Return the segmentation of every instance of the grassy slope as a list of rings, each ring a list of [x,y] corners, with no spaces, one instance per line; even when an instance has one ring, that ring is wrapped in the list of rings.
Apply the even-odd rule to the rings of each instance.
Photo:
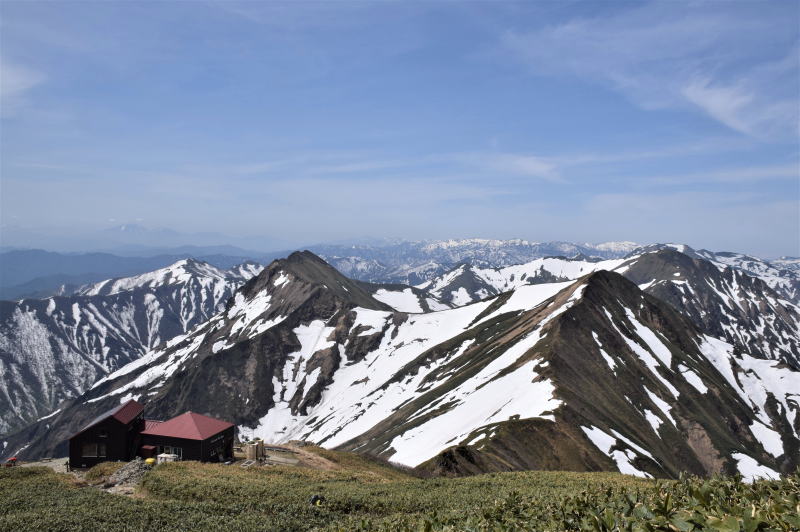
[[[83,479],[90,484],[101,484],[108,480],[112,475],[126,464],[122,462],[103,462],[94,466],[87,471]]]
[[[0,471],[0,530],[273,530],[425,530],[551,530],[578,529],[597,523],[603,531],[604,509],[609,508],[617,519],[649,520],[682,518],[687,521],[694,506],[703,520],[751,512],[750,503],[777,529],[792,529],[785,516],[797,515],[798,476],[779,483],[761,483],[752,488],[735,482],[704,484],[706,504],[699,499],[699,483],[657,483],[613,473],[524,472],[494,474],[452,479],[415,479],[384,464],[336,452],[324,456],[340,467],[332,470],[284,467],[252,469],[186,462],[159,466],[146,476],[139,497],[129,498],[110,494],[75,483],[75,478],[43,468],[18,468]],[[327,500],[322,507],[311,507],[307,501],[312,494],[322,494]],[[669,491],[673,507],[660,509]],[[623,496],[624,489],[632,497],[640,497],[639,505]],[[685,514],[675,514],[677,508],[686,510]]]

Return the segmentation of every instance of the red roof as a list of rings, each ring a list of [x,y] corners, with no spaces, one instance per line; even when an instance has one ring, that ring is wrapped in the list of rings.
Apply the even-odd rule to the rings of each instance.
[[[113,418],[126,425],[142,413],[144,409],[143,405],[134,400],[130,400],[105,412],[95,418],[78,433],[76,435],[101,422],[109,418]]]
[[[163,423],[163,421],[155,420],[151,420],[145,419],[144,422],[144,429],[145,431],[155,427],[156,426],[162,423]]]
[[[126,425],[137,416],[142,413],[144,409],[143,405],[134,400],[129,400],[129,401],[120,406],[112,415],[112,417]]]
[[[233,424],[213,418],[192,412],[187,412],[183,414],[161,423],[146,427],[142,434],[188,439],[197,440],[204,440],[234,426]]]

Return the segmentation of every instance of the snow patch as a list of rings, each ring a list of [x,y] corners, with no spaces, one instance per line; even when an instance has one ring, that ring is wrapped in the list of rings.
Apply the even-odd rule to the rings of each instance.
[[[615,371],[616,366],[616,362],[611,356],[607,354],[603,348],[598,336],[595,332],[592,332],[593,337],[599,348],[601,355],[604,359],[612,371]]]
[[[392,315],[389,312],[379,311],[357,307],[352,310],[356,313],[356,318],[353,325],[353,329],[359,326],[367,327],[367,329],[358,334],[360,336],[365,336],[374,334],[380,332],[383,328],[387,319]]]
[[[61,409],[60,408],[45,416],[41,417],[37,420],[37,422],[54,417],[56,415],[61,412]]]
[[[415,313],[422,313],[423,311],[418,297],[410,287],[400,291],[393,291],[381,288],[373,296],[373,297],[400,312]]]
[[[701,378],[693,371],[687,367],[683,365],[679,365],[678,370],[682,375],[686,381],[696,389],[697,389],[699,393],[703,394],[707,393],[708,389]]]
[[[502,421],[506,421],[513,416],[524,418],[534,418],[557,408],[562,403],[553,397],[555,387],[550,380],[535,380],[534,362],[528,362],[514,371],[474,389],[457,389],[450,399],[460,401],[455,407],[394,438],[391,445],[395,450],[392,460],[404,464],[417,465],[433,457],[449,446],[450,441],[460,441],[479,427]],[[498,408],[497,397],[508,397],[508,400]],[[447,397],[442,403],[449,403]]]
[[[734,453],[731,455],[737,462],[737,466],[738,470],[746,482],[752,482],[757,479],[763,478],[776,480],[780,478],[780,474],[770,468],[759,463],[756,460],[749,456],[741,453]]]
[[[658,430],[660,426],[663,422],[661,418],[657,416],[649,409],[645,409],[644,412],[646,418],[648,422],[651,426],[656,434],[658,434]]]
[[[609,435],[600,429],[595,427],[588,427],[581,426],[581,428],[586,435],[598,449],[615,461],[620,472],[624,474],[628,474],[645,478],[654,478],[650,474],[640,470],[633,466],[632,462],[636,457],[635,453],[629,450],[611,450],[617,443],[616,438]]]
[[[277,288],[290,281],[290,279],[284,272],[280,272],[280,274],[273,281],[273,286]]]
[[[451,300],[455,306],[460,306],[468,304],[472,302],[472,298],[468,292],[465,287],[461,287],[456,290],[451,292]]]
[[[784,454],[784,450],[781,436],[779,433],[756,420],[750,426],[751,431],[758,441],[761,443],[765,450],[776,458]]]
[[[644,387],[644,390],[650,399],[661,412],[671,421],[673,425],[677,425],[676,424],[670,413],[672,407],[667,403],[648,389],[647,387]]]

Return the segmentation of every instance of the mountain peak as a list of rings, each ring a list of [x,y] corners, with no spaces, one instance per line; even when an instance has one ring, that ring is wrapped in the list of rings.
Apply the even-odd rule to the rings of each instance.
[[[142,274],[126,277],[111,279],[97,283],[87,285],[75,291],[76,295],[92,296],[97,295],[109,295],[141,288],[154,288],[159,286],[185,284],[194,279],[203,279],[224,280],[229,274],[205,262],[191,258],[179,260],[166,267]]]
[[[315,265],[315,266],[327,269],[334,270],[326,261],[314,253],[308,250],[304,250],[300,251],[294,251],[283,261],[287,264],[295,266],[306,266]]]
[[[286,295],[290,292],[302,293],[305,298],[310,291],[318,291],[328,294],[350,306],[358,306],[375,310],[392,311],[392,308],[372,297],[371,293],[365,289],[364,283],[347,278],[321,258],[312,252],[306,250],[294,252],[284,259],[275,260],[254,279],[240,290],[246,299],[252,299],[259,293],[274,293],[278,291]]]
[[[597,294],[604,298],[608,297],[613,299],[622,300],[631,305],[634,300],[639,300],[646,295],[636,284],[617,272],[605,270],[598,270],[587,275],[583,278],[584,290],[584,297],[588,297],[592,294]]]
[[[749,275],[735,263],[731,264],[688,255],[672,249],[662,249],[656,252],[645,254],[631,261],[624,273],[626,277],[653,296],[665,302],[692,320],[701,330],[714,337],[722,339],[757,358],[780,360],[796,369],[800,368],[800,340],[797,335],[800,318],[800,309],[789,301],[781,298],[780,289],[791,290],[793,285],[770,285],[768,275],[764,278]]]

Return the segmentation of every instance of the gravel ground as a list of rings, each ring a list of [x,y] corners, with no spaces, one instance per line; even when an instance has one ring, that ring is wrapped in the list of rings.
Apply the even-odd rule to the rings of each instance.
[[[133,461],[127,463],[109,477],[105,485],[106,488],[122,485],[135,485],[139,483],[145,474],[150,469],[140,457],[136,457]]]
[[[17,467],[27,467],[40,466],[49,467],[55,471],[61,473],[67,472],[65,464],[69,458],[67,457],[58,458],[48,459],[30,462],[24,462],[20,463]]]

